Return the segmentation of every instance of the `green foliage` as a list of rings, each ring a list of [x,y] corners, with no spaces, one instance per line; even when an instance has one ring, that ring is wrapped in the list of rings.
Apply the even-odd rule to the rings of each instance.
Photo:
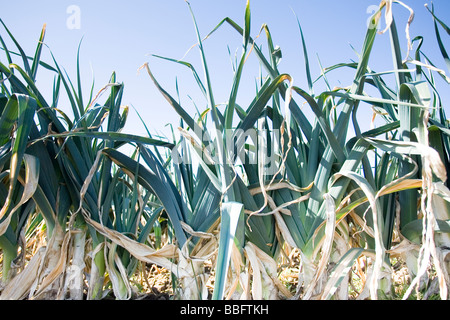
[[[206,108],[193,115],[159,83],[148,62],[144,65],[153,83],[180,118],[179,134],[169,141],[148,136],[138,136],[122,132],[128,117],[128,107],[122,107],[123,86],[112,73],[110,80],[94,98],[94,84],[87,100],[82,88],[78,48],[76,82],[72,83],[53,57],[52,65],[41,61],[45,26],[33,56],[27,55],[1,20],[7,35],[17,49],[9,50],[0,35],[5,62],[0,61],[0,198],[3,204],[0,215],[0,246],[3,252],[3,298],[49,298],[46,288],[53,286],[65,295],[71,279],[80,279],[78,289],[83,291],[84,257],[90,252],[88,299],[102,299],[106,287],[112,288],[116,299],[130,299],[133,295],[131,285],[139,261],[158,264],[168,269],[181,288],[180,298],[207,299],[205,264],[210,262],[214,275],[213,299],[236,298],[270,299],[293,297],[279,280],[279,261],[292,249],[300,251],[299,283],[294,298],[348,299],[351,272],[365,259],[364,283],[358,283],[357,298],[392,299],[391,258],[396,255],[405,260],[413,280],[401,297],[407,299],[426,274],[429,261],[435,266],[435,277],[440,280],[439,295],[444,300],[448,294],[448,266],[443,258],[449,245],[449,206],[450,128],[434,78],[436,74],[448,82],[449,78],[430,61],[420,48],[423,39],[420,35],[411,41],[419,44],[412,59],[404,61],[390,1],[383,1],[371,19],[357,62],[337,64],[323,69],[317,80],[313,81],[306,41],[298,19],[308,90],[294,86],[290,75],[279,71],[280,49],[274,46],[269,27],[264,25],[267,55],[252,36],[250,2],[246,2],[243,27],[229,18],[224,19],[203,39],[190,6],[204,75],[203,82],[192,63],[155,55],[151,56],[189,68],[206,101]],[[228,25],[243,39],[242,52],[236,63],[228,99],[223,108],[216,104],[205,48],[206,40],[219,29]],[[20,278],[11,273],[11,263],[18,258],[19,246],[26,250],[22,235],[28,225],[27,235],[32,234],[43,219],[49,244],[43,255],[37,251]],[[369,66],[382,12],[386,13],[394,71],[376,73]],[[249,54],[257,57],[262,69],[254,98],[246,107],[239,103],[239,90]],[[370,103],[380,116],[382,123],[363,132],[357,116],[360,104]],[[42,69],[54,75],[53,102],[48,104],[36,84],[37,71]],[[355,73],[348,88],[331,89],[326,75],[346,68]],[[437,42],[447,67],[449,59],[439,28],[450,30],[431,8]],[[72,119],[59,108],[58,96],[67,95],[73,115]],[[390,88],[383,77],[392,73],[396,79],[394,86]],[[316,83],[323,80],[327,90],[317,94]],[[378,96],[366,94],[367,85],[376,91]],[[315,118],[306,118],[305,108],[310,108]],[[123,146],[132,147],[130,156],[121,151]],[[89,243],[88,252],[75,239]],[[100,93],[108,92],[107,98],[100,103]],[[13,293],[13,286],[22,288]]]

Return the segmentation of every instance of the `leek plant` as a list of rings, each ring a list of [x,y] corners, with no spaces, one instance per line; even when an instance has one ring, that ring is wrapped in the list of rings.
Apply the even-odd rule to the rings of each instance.
[[[65,188],[58,185],[57,178],[58,167],[54,167],[51,155],[54,147],[42,145],[30,147],[30,141],[40,136],[42,130],[48,130],[51,118],[57,119],[56,112],[52,111],[34,84],[38,68],[41,64],[40,58],[45,30],[45,25],[42,31],[37,48],[33,58],[28,57],[3,23],[5,29],[18,50],[18,54],[9,51],[3,39],[1,41],[8,63],[7,65],[1,64],[2,80],[2,93],[8,98],[9,102],[5,107],[4,129],[8,130],[8,135],[14,132],[14,121],[17,127],[13,144],[6,140],[5,151],[7,152],[8,145],[13,147],[9,153],[11,170],[10,179],[9,194],[5,200],[4,213],[10,213],[5,220],[6,237],[10,243],[14,238],[10,236],[13,229],[17,240],[23,231],[24,221],[20,223],[17,217],[23,216],[25,207],[21,208],[22,215],[13,214],[19,207],[11,211],[12,200],[18,202],[20,194],[16,189],[18,176],[24,160],[27,167],[33,168],[33,170],[25,169],[26,180],[22,175],[21,184],[26,182],[21,201],[26,199],[26,192],[29,198],[33,198],[34,205],[46,220],[47,230],[48,235],[52,240],[47,252],[48,262],[43,270],[46,272],[54,268],[58,261],[62,239],[60,229],[67,216],[68,206],[64,203],[68,193]],[[31,276],[23,272],[20,278],[26,279],[27,284],[19,290],[15,290],[16,278],[9,280],[8,285],[2,293],[2,297],[22,297],[27,294],[35,278],[41,278],[35,274]],[[23,68],[13,62],[12,57],[16,55],[22,58]],[[38,254],[35,259],[38,266],[44,257]],[[42,169],[48,169],[45,176],[39,173]],[[9,268],[11,261],[5,261],[4,267]],[[61,200],[61,205],[57,205],[56,194]],[[26,246],[22,246],[22,259],[25,253]],[[4,280],[8,279],[8,275],[4,273]],[[35,118],[39,119],[40,123],[35,123]],[[14,223],[7,224],[13,218]],[[47,68],[51,68],[47,64],[43,64]],[[10,87],[5,86],[9,83]],[[29,59],[32,63],[30,66]]]
[[[80,68],[80,45],[77,56],[76,83],[72,81],[52,56],[52,64],[41,62],[45,25],[33,56],[27,56],[9,30],[2,24],[15,49],[10,50],[1,36],[0,41],[7,63],[0,62],[0,198],[3,204],[0,214],[0,246],[3,256],[1,299],[102,299],[110,294],[117,299],[133,299],[136,295],[133,280],[139,261],[164,267],[171,272],[175,299],[349,299],[349,287],[354,287],[354,271],[365,261],[356,299],[392,299],[392,258],[402,258],[413,280],[402,298],[407,299],[414,290],[427,290],[426,297],[434,292],[425,288],[430,262],[436,275],[434,282],[442,299],[447,299],[450,282],[448,261],[450,198],[448,170],[450,166],[450,128],[436,84],[436,75],[450,83],[445,72],[436,68],[421,49],[423,37],[417,36],[410,42],[418,46],[404,61],[393,13],[394,5],[407,6],[401,2],[383,0],[371,19],[357,62],[343,63],[321,69],[321,74],[313,81],[306,42],[298,19],[308,89],[296,87],[290,74],[281,72],[281,49],[275,46],[269,27],[263,24],[257,37],[252,37],[250,1],[246,3],[242,27],[230,18],[223,19],[206,37],[202,37],[190,5],[204,79],[190,62],[154,55],[152,59],[163,59],[190,69],[206,103],[206,108],[193,115],[188,113],[185,106],[160,84],[149,63],[143,65],[153,83],[180,118],[178,135],[171,140],[122,133],[128,117],[128,107],[122,105],[124,86],[113,73],[108,83],[94,96],[94,83],[87,97],[83,92]],[[233,81],[225,103],[218,104],[212,83],[205,45],[217,29],[230,26],[242,40],[241,52],[233,64]],[[370,60],[383,11],[391,41],[393,71],[378,72],[370,69]],[[246,107],[239,102],[239,91],[249,55],[257,58],[261,67],[253,100]],[[289,261],[293,249],[301,253],[296,292],[288,290],[279,277],[280,261]],[[41,218],[45,224],[47,245],[36,250],[25,267],[26,227],[34,228]],[[437,43],[449,70],[450,63],[440,29],[450,35],[449,28],[430,7]],[[53,94],[49,103],[36,85],[38,69],[54,74]],[[344,69],[354,71],[353,82],[346,88],[331,88],[327,75]],[[357,114],[365,104],[370,104],[381,123],[369,130],[362,129]],[[68,97],[72,118],[61,109],[59,99],[63,94]],[[167,219],[164,242],[160,236],[162,219]],[[317,81],[324,81],[327,90],[317,94]],[[384,76],[395,76],[395,84],[391,88]],[[133,147],[130,156],[120,149],[125,145]],[[310,108],[315,117],[309,120],[304,108]],[[265,52],[259,42],[266,35]],[[212,292],[207,288],[211,280],[215,284]]]
[[[94,299],[101,299],[106,268],[111,274],[122,265],[106,265],[105,237],[89,224],[77,209],[83,207],[83,212],[102,224],[110,226],[117,222],[114,215],[109,214],[110,210],[125,206],[121,203],[128,193],[124,192],[119,196],[113,192],[118,186],[120,173],[114,173],[111,159],[104,157],[101,168],[86,191],[82,190],[85,181],[89,176],[100,151],[106,148],[118,148],[125,143],[135,140],[146,143],[154,143],[152,139],[137,137],[119,133],[126,121],[128,108],[121,105],[123,85],[116,83],[115,73],[111,78],[111,82],[94,97],[92,88],[88,101],[84,105],[79,68],[79,51],[77,65],[77,89],[54,60],[54,66],[40,61],[40,57],[45,33],[44,25],[34,57],[28,57],[6,27],[4,26],[19,52],[10,51],[2,40],[3,47],[8,61],[8,66],[0,65],[3,78],[2,84],[3,128],[3,166],[9,165],[14,173],[8,176],[9,187],[3,186],[5,203],[2,213],[5,219],[3,226],[4,262],[4,282],[9,280],[8,275],[12,259],[16,258],[18,245],[27,217],[34,206],[45,221],[48,240],[48,246],[35,255],[35,259],[2,293],[2,298],[11,299],[27,297],[53,297],[64,298],[71,281],[76,277],[78,288],[72,288],[78,299],[83,297],[84,281],[79,281],[83,276],[86,243],[80,244],[86,237],[86,227],[93,245],[93,258],[88,297]],[[37,71],[39,66],[55,74],[52,104],[48,103],[35,85]],[[67,94],[74,117],[72,121],[58,106],[62,89]],[[98,97],[110,87],[111,93],[103,105],[97,103]],[[135,210],[129,213],[134,225],[141,221]],[[12,61],[15,56],[22,58],[22,67]],[[125,231],[121,230],[122,225],[118,224],[119,231],[128,232],[134,229],[130,224]],[[109,254],[110,258],[116,256],[114,247]],[[103,123],[107,117],[108,121],[104,132]],[[14,140],[9,137],[12,131],[15,136]],[[70,252],[79,259],[71,259]],[[145,202],[138,212],[142,214]],[[15,71],[19,72],[21,78],[15,75]],[[128,264],[127,257],[122,258]],[[33,201],[27,204],[31,197]],[[10,88],[5,87],[9,82]],[[24,187],[20,187],[19,180]],[[72,244],[74,249],[69,250]]]
[[[228,270],[233,250],[237,249],[242,255],[246,245],[246,221],[243,208],[257,210],[263,205],[263,200],[256,194],[257,202],[247,188],[248,183],[247,176],[239,176],[236,167],[237,162],[242,161],[246,167],[245,159],[239,159],[247,150],[245,133],[254,129],[268,101],[277,88],[287,77],[283,75],[273,81],[267,81],[259,91],[257,96],[246,111],[242,110],[236,102],[240,81],[246,58],[250,49],[250,6],[248,1],[245,13],[245,27],[243,33],[243,46],[241,58],[236,70],[230,95],[224,111],[220,111],[215,102],[205,52],[200,34],[194,19],[194,24],[198,37],[200,54],[206,82],[202,83],[191,63],[165,58],[191,68],[198,84],[204,95],[208,105],[207,111],[200,118],[198,124],[186,113],[180,104],[166,91],[160,85],[152,73],[148,64],[145,65],[149,74],[157,87],[186,124],[188,129],[180,128],[181,132],[186,140],[182,142],[184,155],[186,155],[186,147],[191,148],[191,152],[196,158],[202,177],[210,181],[210,189],[215,195],[213,204],[218,208],[208,207],[215,213],[208,226],[218,219],[220,209],[220,229],[217,259],[216,263],[213,299],[222,299],[225,295]],[[255,240],[267,254],[274,255],[277,249],[274,220],[271,216],[254,218],[248,221],[250,228],[261,231],[247,234]],[[190,223],[184,219],[194,231],[207,231],[204,227]],[[241,111],[238,125],[233,127],[235,109]],[[212,118],[213,130],[208,129],[206,121],[208,115]],[[195,212],[194,216],[196,220],[204,219],[205,213]],[[239,265],[233,271],[239,280],[240,274],[240,267]],[[253,165],[252,179],[259,176]],[[182,163],[178,166],[184,171],[186,165]],[[255,144],[258,138],[253,136]],[[186,159],[181,155],[180,159]]]
[[[315,96],[310,74],[305,43],[301,32],[304,47],[309,93],[284,81],[291,81],[289,75],[280,74],[277,67],[277,56],[268,27],[262,26],[268,38],[269,60],[264,56],[249,34],[249,3],[247,3],[244,29],[229,18],[224,19],[206,38],[226,22],[243,36],[244,40],[242,59],[237,67],[230,97],[223,112],[219,111],[214,102],[202,40],[197,37],[207,84],[202,83],[192,65],[186,62],[165,58],[191,68],[198,84],[205,94],[218,140],[205,140],[204,128],[196,129],[195,124],[181,107],[158,83],[148,68],[150,76],[169,102],[192,129],[195,135],[185,134],[199,155],[201,165],[206,168],[204,160],[212,158],[206,152],[213,144],[216,157],[210,177],[222,191],[224,199],[228,197],[243,204],[248,216],[245,232],[245,240],[237,234],[234,241],[244,248],[247,241],[274,258],[277,253],[277,246],[287,245],[300,249],[302,256],[302,267],[299,277],[304,282],[296,296],[308,299],[313,296],[328,298],[337,290],[347,271],[361,254],[367,255],[371,261],[371,278],[360,298],[364,298],[369,290],[371,299],[376,299],[379,293],[390,297],[390,265],[387,254],[392,246],[392,238],[397,226],[402,233],[411,222],[417,226],[422,210],[418,210],[419,191],[424,189],[424,178],[417,168],[425,154],[413,148],[401,149],[401,143],[414,144],[415,128],[418,122],[424,145],[428,146],[426,129],[428,124],[421,125],[427,119],[425,110],[429,101],[428,82],[417,82],[402,63],[398,37],[391,9],[393,2],[382,1],[368,29],[359,62],[331,67],[324,73],[344,67],[350,67],[356,70],[354,81],[348,90],[330,90]],[[235,146],[227,145],[226,130],[234,129],[236,139],[242,130],[268,128],[270,124],[273,131],[284,132],[276,141],[269,141],[270,146],[281,146],[278,151],[277,173],[273,176],[264,171],[264,162],[257,166],[245,165],[245,177],[239,176],[235,167],[230,170],[225,153]],[[380,75],[369,69],[369,60],[376,35],[383,8],[385,10],[392,43],[393,58],[398,91],[387,87]],[[267,72],[267,80],[262,86],[257,96],[246,111],[236,105],[236,95],[249,44]],[[360,102],[369,102],[384,111],[386,123],[367,132],[361,132],[356,116]],[[294,92],[304,99],[316,116],[314,123],[310,124],[293,97]],[[342,240],[350,240],[349,225],[355,225],[363,235],[356,248]],[[382,98],[368,97],[364,89],[365,84],[378,88]],[[394,149],[389,141],[376,138],[382,135],[396,137],[402,142]],[[222,298],[225,289],[220,289],[219,274],[216,269],[216,284],[214,298]],[[225,270],[230,256],[225,240],[221,245]],[[329,281],[325,270],[331,256],[336,266]],[[444,179],[441,163],[437,159],[433,169],[437,177]],[[376,164],[373,170],[367,154],[372,149],[376,150]],[[255,232],[250,222],[264,221],[269,228],[260,225]],[[232,117],[235,110],[241,121],[232,129]],[[349,124],[353,124],[356,136],[348,140]],[[238,230],[246,225],[242,222],[239,226],[230,225],[231,230]],[[244,188],[253,193],[254,199],[247,197]],[[224,211],[221,219],[231,222]],[[343,109],[338,115],[335,111],[341,104]],[[430,71],[435,70],[430,64],[424,64]],[[345,285],[340,296],[347,296]],[[265,106],[270,99],[274,102],[272,106]],[[247,156],[252,153],[251,148],[246,148]],[[275,240],[275,226],[279,237]],[[264,240],[259,238],[264,229]],[[236,166],[235,157],[230,163]],[[394,224],[398,217],[400,226]],[[282,99],[285,105],[283,116]],[[401,209],[397,218],[397,207]],[[417,65],[421,62],[410,61]],[[267,249],[269,244],[273,251]]]

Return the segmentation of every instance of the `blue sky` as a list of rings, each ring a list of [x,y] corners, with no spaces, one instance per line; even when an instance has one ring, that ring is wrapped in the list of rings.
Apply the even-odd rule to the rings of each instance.
[[[49,49],[75,82],[76,76],[76,52],[81,39],[81,66],[86,96],[95,77],[95,93],[107,83],[112,72],[116,71],[118,80],[126,85],[122,104],[133,106],[141,115],[152,133],[159,132],[168,134],[167,122],[178,126],[178,117],[156,89],[145,71],[138,72],[138,68],[147,62],[162,85],[175,96],[175,82],[177,78],[181,103],[191,114],[195,112],[193,101],[201,111],[207,105],[190,72],[185,67],[151,57],[150,53],[177,59],[181,58],[194,64],[201,75],[202,71],[198,49],[194,48],[185,54],[197,42],[191,14],[185,0],[116,1],[95,0],[83,1],[16,0],[3,3],[0,16],[28,54],[33,55],[43,23],[47,25],[45,42],[48,48],[44,50],[43,60],[50,61]],[[312,1],[300,0],[251,0],[252,22],[252,38],[257,36],[263,23],[269,26],[275,45],[280,45],[283,55],[279,71],[293,75],[295,85],[307,89],[304,62],[299,31],[294,13],[298,16],[307,44],[313,79],[320,75],[318,56],[324,67],[358,58],[352,48],[358,51],[362,46],[372,6],[380,4],[377,0],[347,0],[343,1],[321,0]],[[204,43],[212,79],[216,103],[227,102],[233,75],[228,49],[239,56],[242,41],[240,36],[228,26],[224,26]],[[190,0],[202,36],[206,35],[226,16],[242,25],[246,0]],[[425,37],[423,49],[438,67],[449,73],[439,52],[434,34],[433,20],[424,5],[428,0],[404,0],[415,12],[415,18],[410,30],[412,39],[419,34]],[[245,108],[255,95],[255,80],[259,74],[259,66],[254,56],[249,59],[244,72],[244,79],[239,91],[238,103]],[[372,69],[378,71],[392,70],[392,61],[388,33],[378,36],[370,63]],[[410,13],[398,4],[393,7],[404,53],[407,47],[403,31]],[[441,19],[450,24],[450,0],[434,0],[435,10]],[[347,86],[351,84],[352,73],[339,72],[331,74],[329,78],[332,86]],[[130,108],[130,120],[125,130],[129,133],[145,134],[144,127],[137,118],[134,110]],[[44,72],[38,76],[38,82],[44,93],[50,99],[52,76]],[[73,13],[67,11],[70,5],[76,5],[79,10],[79,25],[72,29],[67,26],[68,19],[73,18]],[[262,33],[257,42],[266,49],[266,37]],[[449,37],[442,31],[441,35],[449,51]],[[71,109],[62,99],[60,107],[67,112]],[[449,94],[443,96],[448,115]],[[448,86],[438,79],[438,84],[448,91]],[[315,92],[321,92],[325,88],[319,83]],[[370,120],[370,107],[366,104],[368,115]]]

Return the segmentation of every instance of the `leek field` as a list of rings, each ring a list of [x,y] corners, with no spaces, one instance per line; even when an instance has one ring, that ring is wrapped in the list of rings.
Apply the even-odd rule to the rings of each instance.
[[[368,22],[363,44],[349,60],[330,66],[321,65],[321,73],[312,75],[310,66],[318,60],[310,54],[299,18],[297,34],[302,47],[305,87],[299,87],[289,72],[278,71],[284,51],[274,43],[268,24],[251,30],[252,8],[258,1],[242,2],[242,18],[239,22],[226,17],[211,30],[200,30],[195,19],[195,7],[186,2],[186,14],[192,14],[193,28],[181,32],[194,32],[198,42],[188,50],[198,52],[202,66],[168,56],[153,55],[138,69],[165,100],[154,112],[164,109],[177,113],[178,121],[170,124],[172,136],[166,139],[148,130],[144,136],[126,131],[130,112],[140,112],[124,105],[122,98],[127,85],[120,82],[120,74],[112,72],[109,82],[85,90],[79,59],[75,62],[77,73],[68,74],[55,55],[44,61],[46,25],[42,30],[34,51],[26,52],[14,36],[14,30],[0,19],[0,300],[103,300],[107,299],[234,300],[448,300],[450,289],[450,131],[447,100],[443,99],[450,89],[449,15],[430,3],[424,7],[435,34],[409,34],[414,15],[407,1],[382,0]],[[226,27],[243,43],[225,64],[231,64],[234,73],[226,102],[217,100],[211,76],[216,68],[208,63],[207,42]],[[187,106],[176,91],[164,86],[153,66],[161,62],[174,64],[187,71],[191,79],[177,78],[178,83],[194,81],[203,97]],[[372,70],[371,59],[376,37],[389,37],[391,46],[384,56],[393,63],[389,70]],[[260,71],[254,74],[252,99],[249,103],[239,100],[245,81],[243,75],[249,59],[257,59]],[[432,61],[421,48],[423,41],[436,43],[441,61]],[[52,88],[42,88],[37,80],[40,72],[52,73]],[[351,73],[353,80],[336,85],[328,77]],[[395,20],[398,11],[411,15],[406,25]],[[146,127],[153,120],[142,117],[140,123]],[[370,116],[361,119],[361,109]]]

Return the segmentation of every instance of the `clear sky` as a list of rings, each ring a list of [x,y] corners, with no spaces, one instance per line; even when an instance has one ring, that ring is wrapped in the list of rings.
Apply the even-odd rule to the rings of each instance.
[[[193,63],[199,74],[203,75],[197,48],[188,51],[196,42],[196,36],[189,8],[184,0],[117,1],[93,0],[85,1],[16,0],[3,2],[0,16],[28,54],[33,55],[43,23],[47,24],[43,61],[50,61],[49,49],[53,52],[59,64],[65,68],[72,79],[76,82],[76,58],[77,48],[82,38],[80,61],[86,96],[95,77],[95,93],[107,83],[112,72],[116,71],[118,80],[125,84],[123,103],[134,107],[141,115],[152,133],[159,132],[168,133],[167,122],[178,126],[178,117],[158,92],[145,71],[138,72],[138,68],[147,62],[161,84],[176,97],[175,83],[177,78],[181,103],[191,114],[196,111],[193,102],[203,111],[207,103],[201,95],[191,74],[185,67],[151,57],[150,54],[155,54],[188,61]],[[361,50],[369,18],[379,0],[315,0],[251,0],[252,22],[252,38],[257,36],[263,23],[268,24],[275,44],[280,46],[283,54],[280,71],[293,75],[295,85],[307,89],[301,41],[295,13],[298,17],[302,27],[308,49],[313,79],[320,75],[318,56],[324,67],[358,58],[352,48]],[[204,43],[212,79],[216,103],[227,102],[233,75],[228,49],[239,57],[242,43],[241,36],[228,26],[224,26]],[[245,0],[190,0],[202,37],[206,35],[226,16],[243,25]],[[429,0],[403,0],[415,11],[415,18],[411,28],[411,38],[420,35],[425,37],[423,49],[438,67],[449,73],[437,48],[432,17],[423,5]],[[380,71],[392,70],[392,61],[388,33],[378,36],[369,65],[373,70]],[[260,73],[256,59],[251,57],[244,72],[244,79],[239,91],[238,103],[245,108],[255,95],[255,80]],[[404,54],[406,47],[404,28],[410,13],[401,6],[395,3],[394,11]],[[450,26],[450,0],[434,0],[436,14]],[[351,84],[352,73],[339,72],[330,75],[331,86],[347,86]],[[130,120],[125,130],[129,133],[145,134],[143,125],[139,122],[134,110],[130,107]],[[38,76],[38,83],[46,96],[50,98],[52,78],[44,72]],[[447,115],[450,114],[450,98],[448,93],[443,95]],[[450,52],[449,37],[441,30],[441,37]],[[266,36],[261,34],[257,41],[266,48]],[[449,87],[440,79],[436,79],[447,93]],[[62,110],[70,111],[69,105],[61,105]],[[316,93],[325,89],[319,84]],[[6,38],[3,28],[0,34]],[[77,11],[71,11],[73,4]]]

